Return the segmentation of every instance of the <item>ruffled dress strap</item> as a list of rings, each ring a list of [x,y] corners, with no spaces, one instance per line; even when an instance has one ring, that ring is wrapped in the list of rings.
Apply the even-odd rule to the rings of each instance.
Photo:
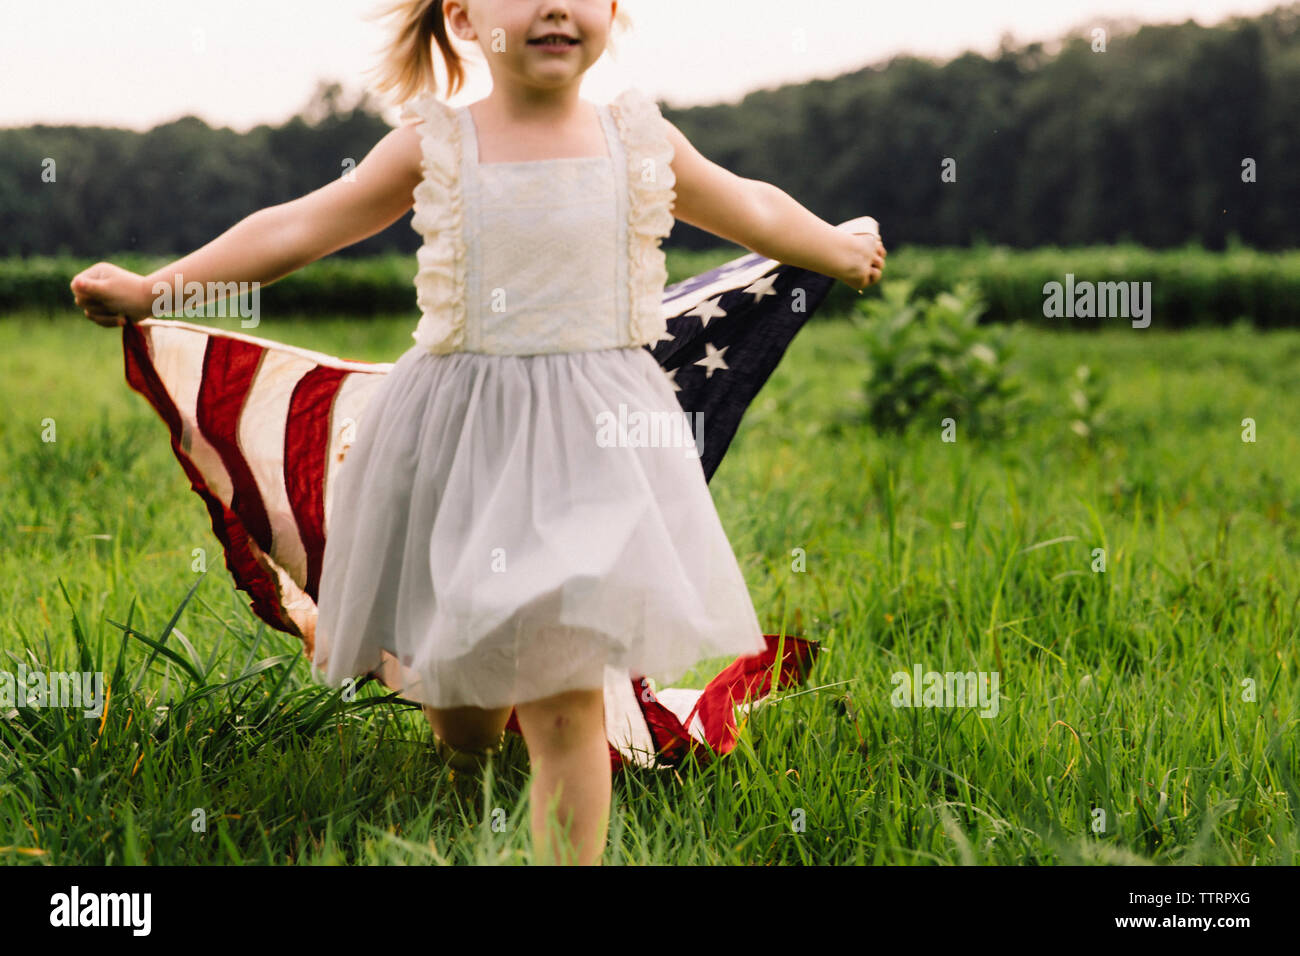
[[[403,105],[402,117],[415,116],[422,120],[420,135],[423,177],[414,190],[414,214],[410,225],[425,240],[417,253],[418,268],[414,281],[422,316],[411,338],[435,354],[458,351],[464,345],[468,256],[464,228],[464,206],[461,175],[463,143],[462,128],[455,110],[429,92]]]
[[[629,227],[628,231],[631,295],[629,315],[630,336],[634,344],[652,345],[667,337],[663,293],[668,277],[665,254],[659,243],[671,232],[674,222],[671,210],[675,200],[675,176],[671,164],[675,152],[667,136],[667,125],[656,102],[637,88],[629,88],[613,99],[609,105],[625,148],[629,194]]]
[[[421,118],[422,179],[415,189],[412,228],[423,237],[415,280],[421,318],[411,338],[433,353],[455,352],[464,348],[467,317],[468,259],[463,176],[464,129],[455,110],[429,92],[405,104],[402,115]],[[674,150],[668,139],[666,123],[656,103],[639,89],[629,88],[613,99],[608,106],[624,148],[628,189],[629,345],[652,345],[667,337],[663,295],[668,276],[661,240],[670,234],[674,221],[671,211],[675,199]]]

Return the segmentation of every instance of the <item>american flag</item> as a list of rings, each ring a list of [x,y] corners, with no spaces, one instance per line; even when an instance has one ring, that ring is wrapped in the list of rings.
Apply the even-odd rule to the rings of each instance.
[[[352,361],[243,334],[173,320],[147,319],[122,326],[126,380],[167,422],[173,451],[208,512],[236,586],[250,595],[252,611],[270,626],[301,638],[308,658],[312,656],[317,597],[333,487],[331,475],[342,461],[367,401],[393,364]],[[710,481],[749,405],[777,365],[794,336],[822,302],[835,280],[751,253],[664,289],[666,335],[648,347],[671,381],[684,412],[706,414],[709,424],[699,458]],[[701,689],[654,689],[645,679],[625,672],[605,686],[605,709],[612,768],[677,766],[690,752],[702,759],[732,751],[738,729],[735,715],[770,695],[774,673],[778,689],[801,684],[817,653],[816,642],[789,635],[766,635],[766,652],[737,659]],[[506,729],[520,732],[513,712]]]

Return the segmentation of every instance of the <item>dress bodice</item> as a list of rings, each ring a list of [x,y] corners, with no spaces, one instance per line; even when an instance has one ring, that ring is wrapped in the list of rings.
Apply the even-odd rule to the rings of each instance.
[[[498,354],[530,354],[651,345],[666,336],[662,296],[668,273],[660,241],[671,229],[674,178],[670,163],[674,154],[656,103],[633,88],[598,108],[607,155],[480,164],[477,131],[467,106],[454,109],[429,94],[410,102],[406,111],[423,119],[421,137],[424,177],[416,189],[413,228],[423,236],[415,279],[421,318],[412,338],[433,353],[464,351]]]

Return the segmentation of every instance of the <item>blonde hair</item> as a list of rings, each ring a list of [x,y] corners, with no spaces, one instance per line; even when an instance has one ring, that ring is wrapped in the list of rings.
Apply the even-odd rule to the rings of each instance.
[[[442,0],[395,0],[370,15],[368,19],[396,18],[396,23],[378,66],[367,72],[378,74],[372,86],[378,94],[394,91],[397,102],[405,102],[427,91],[439,91],[434,63],[433,47],[436,42],[447,76],[447,97],[452,96],[464,86],[465,76],[464,60],[453,44],[453,36],[448,29]],[[615,35],[630,30],[632,22],[625,10],[620,8],[615,14],[607,48],[612,55],[616,55]],[[460,0],[466,8],[474,0]]]

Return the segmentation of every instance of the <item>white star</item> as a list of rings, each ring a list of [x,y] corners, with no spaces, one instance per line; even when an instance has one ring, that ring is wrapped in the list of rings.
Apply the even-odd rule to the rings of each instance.
[[[657,347],[658,343],[662,341],[675,341],[675,336],[667,330],[666,323],[664,328],[653,342],[648,343],[651,349]]]
[[[773,288],[777,277],[776,273],[772,273],[757,280],[742,291],[755,295],[755,302],[768,295],[777,295]]]
[[[706,366],[706,379],[711,378],[712,371],[716,369],[729,369],[722,357],[729,346],[717,350],[711,342],[705,342],[706,354],[704,358],[698,360],[693,364]]]
[[[710,319],[726,315],[728,313],[718,307],[721,297],[720,295],[703,302],[683,315],[694,315],[700,317],[702,321],[702,328],[707,326]]]
[[[675,369],[665,372],[665,376],[672,385],[674,391],[682,391],[681,387],[676,383],[675,378],[678,369]]]

